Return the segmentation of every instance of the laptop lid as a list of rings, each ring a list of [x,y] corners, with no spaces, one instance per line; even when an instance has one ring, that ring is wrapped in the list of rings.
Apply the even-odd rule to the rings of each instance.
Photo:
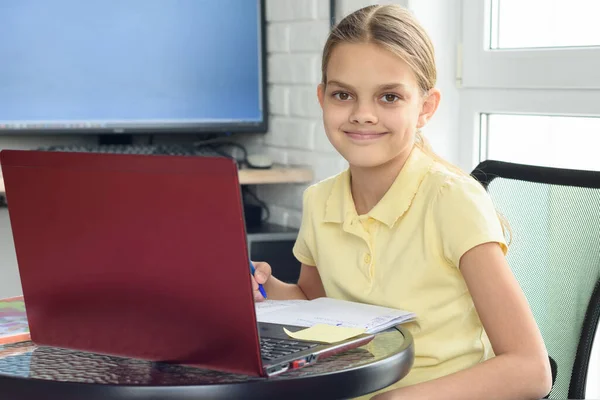
[[[225,158],[156,156],[3,150],[0,155],[17,258],[32,340],[38,344],[153,360],[193,364],[213,369],[260,376],[262,369],[237,168],[233,160]]]

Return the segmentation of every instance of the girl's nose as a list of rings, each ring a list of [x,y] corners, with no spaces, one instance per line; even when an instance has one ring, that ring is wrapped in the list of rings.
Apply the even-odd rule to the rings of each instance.
[[[375,110],[375,108],[373,104],[369,102],[365,102],[359,103],[357,102],[350,116],[350,122],[356,124],[376,124],[378,120]]]

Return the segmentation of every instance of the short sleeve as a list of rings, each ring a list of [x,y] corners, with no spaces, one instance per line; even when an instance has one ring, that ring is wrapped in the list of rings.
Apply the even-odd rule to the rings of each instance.
[[[440,190],[433,206],[433,213],[436,225],[440,234],[444,257],[457,267],[461,258],[466,252],[480,244],[491,242],[496,242],[500,244],[502,251],[506,254],[507,246],[501,222],[490,197],[481,184],[471,178],[456,177],[447,181]]]
[[[312,266],[316,266],[314,254],[314,241],[313,234],[314,230],[312,224],[313,219],[311,214],[312,210],[311,203],[311,193],[312,187],[308,187],[303,194],[303,204],[301,224],[299,231],[293,250],[294,256],[303,264]]]

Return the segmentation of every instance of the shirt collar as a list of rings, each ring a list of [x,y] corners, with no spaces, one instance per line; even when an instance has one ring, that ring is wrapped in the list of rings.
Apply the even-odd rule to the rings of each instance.
[[[402,215],[408,210],[416,194],[423,179],[434,164],[434,160],[419,148],[415,146],[397,177],[385,195],[367,215],[383,223],[391,228]],[[341,223],[358,217],[352,197],[350,185],[350,172],[348,168],[336,178],[332,186],[326,205],[324,222],[330,222]]]

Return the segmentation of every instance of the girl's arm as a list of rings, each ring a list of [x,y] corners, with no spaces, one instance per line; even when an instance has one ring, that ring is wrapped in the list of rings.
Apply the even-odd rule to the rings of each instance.
[[[280,300],[295,299],[312,299],[326,296],[320,276],[316,266],[311,266],[303,264],[301,266],[300,275],[297,284],[291,284],[283,282],[271,275],[271,268],[267,263],[261,262],[255,262],[256,272],[264,275],[265,282],[262,277],[255,274],[255,278],[258,282],[263,283],[268,299]]]
[[[525,297],[510,269],[498,243],[486,243],[475,247],[463,255],[460,261],[460,268],[474,302],[477,311],[490,340],[496,357],[476,365],[468,369],[433,380],[383,393],[374,398],[378,400],[391,399],[428,399],[437,398],[466,400],[471,399],[539,399],[547,395],[551,388],[551,375],[548,357],[543,340]]]

